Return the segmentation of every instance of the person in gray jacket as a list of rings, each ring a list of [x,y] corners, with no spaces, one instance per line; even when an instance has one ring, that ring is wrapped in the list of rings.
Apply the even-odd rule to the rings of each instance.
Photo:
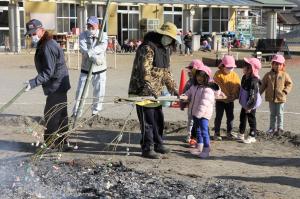
[[[93,68],[92,74],[93,96],[92,115],[97,115],[102,109],[102,104],[104,97],[105,93],[106,77],[107,64],[106,63],[106,51],[108,42],[108,38],[107,33],[104,32],[101,40],[97,46],[97,42],[99,35],[99,22],[98,18],[94,16],[90,16],[87,21],[87,30],[81,33],[79,37],[80,52],[82,53],[82,58],[81,71],[80,75],[77,89],[76,94],[76,101],[75,105],[73,109],[73,116],[77,115],[79,105],[84,86],[89,70],[90,65],[89,62],[92,62]],[[80,115],[82,113],[78,113]]]
[[[65,151],[71,149],[68,145],[67,141],[68,123],[67,100],[67,93],[70,88],[70,86],[68,70],[65,63],[64,54],[58,43],[53,39],[51,34],[43,28],[42,24],[39,20],[33,19],[26,24],[26,29],[27,31],[25,35],[31,36],[34,46],[36,46],[36,50],[34,58],[35,66],[38,73],[36,77],[26,82],[26,92],[38,86],[42,85],[44,93],[47,97],[44,112],[45,127],[44,136],[44,141],[47,147],[54,148],[59,147]]]

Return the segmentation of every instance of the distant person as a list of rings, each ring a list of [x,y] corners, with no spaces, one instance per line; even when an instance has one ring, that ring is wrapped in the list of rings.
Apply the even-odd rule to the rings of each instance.
[[[219,66],[219,70],[215,74],[213,78],[215,82],[219,85],[222,91],[228,97],[225,99],[218,99],[216,102],[216,115],[214,123],[215,136],[214,137],[215,140],[222,140],[220,133],[220,129],[223,116],[225,110],[227,120],[226,125],[227,126],[226,130],[228,139],[232,137],[233,124],[234,116],[234,101],[239,98],[240,83],[240,79],[238,75],[234,70],[237,66],[236,66],[234,57],[230,55],[225,55],[222,60],[221,64]]]
[[[292,80],[289,75],[285,70],[286,65],[285,64],[285,58],[281,55],[275,55],[272,60],[272,70],[265,74],[262,80],[262,84],[260,88],[260,93],[265,92],[265,100],[269,102],[270,116],[270,121],[269,128],[267,132],[271,134],[282,134],[284,129],[283,127],[284,117],[284,106],[287,100],[287,96],[290,92],[292,90],[293,84]]]
[[[102,37],[98,44],[97,42],[99,35],[99,22],[98,18],[94,16],[90,16],[87,21],[87,30],[81,33],[79,37],[80,53],[81,51],[82,56],[81,71],[78,83],[76,94],[76,102],[73,109],[73,117],[78,113],[78,109],[81,97],[84,87],[91,65],[93,65],[92,77],[93,95],[93,103],[91,108],[92,110],[92,116],[98,115],[98,113],[102,110],[103,106],[104,94],[105,96],[106,76],[107,65],[106,60],[106,51],[108,44],[108,38],[107,33],[104,32]],[[88,92],[85,94],[88,95]],[[82,113],[79,113],[80,116]]]
[[[259,92],[260,82],[259,75],[259,71],[261,68],[261,62],[256,58],[244,58],[246,64],[244,65],[243,70],[244,75],[242,77],[240,90],[239,101],[242,107],[240,114],[239,134],[237,137],[245,143],[249,144],[256,142],[256,129],[257,131],[256,122],[256,110],[260,105],[262,100]],[[244,135],[245,134],[247,118],[250,127],[250,131],[249,135],[246,139]]]
[[[183,40],[184,40],[185,48],[185,56],[188,55],[189,52],[190,56],[194,55],[193,54],[192,45],[193,37],[191,29],[184,37]]]
[[[202,49],[205,53],[207,51],[211,52],[211,46],[209,42],[207,41],[209,40],[204,40],[203,42]]]
[[[42,85],[44,93],[47,96],[44,111],[45,128],[44,133],[44,143],[50,148],[59,148],[64,151],[71,150],[67,142],[68,122],[67,93],[70,88],[69,76],[64,57],[64,53],[59,44],[55,41],[50,33],[45,30],[41,22],[35,18],[26,23],[26,31],[25,35],[31,36],[32,40],[36,47],[36,50],[34,58],[35,65],[38,75],[34,78],[26,82],[27,87],[26,92],[38,86]],[[51,142],[52,139],[54,143]]]
[[[184,44],[183,39],[184,37],[181,29],[178,33],[178,37],[180,38],[180,42],[178,42],[178,45],[177,43],[180,55],[183,55],[183,49],[184,45],[183,42]]]
[[[169,93],[178,96],[178,92],[176,83],[170,70],[170,50],[176,43],[177,28],[173,23],[167,22],[161,26],[161,28],[154,32],[149,32],[143,37],[143,42],[137,50],[133,65],[130,81],[128,94],[131,96],[152,96],[156,98],[161,95],[164,86],[166,86]],[[136,104],[136,108],[140,126],[142,138],[140,142],[142,151],[142,157],[154,159],[159,159],[159,154],[166,154],[170,152],[170,149],[166,147],[163,139],[164,125],[164,116],[161,102],[148,100]]]

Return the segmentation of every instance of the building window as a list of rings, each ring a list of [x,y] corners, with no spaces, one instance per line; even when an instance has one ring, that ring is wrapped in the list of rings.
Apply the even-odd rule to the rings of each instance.
[[[139,18],[140,20],[139,11],[139,6],[118,6],[118,43],[123,44],[125,40],[129,41],[133,41],[138,40],[140,35],[139,28]]]
[[[102,23],[104,16],[105,9],[105,5],[87,5],[87,14],[88,18],[90,16],[96,16],[98,19],[100,24]]]
[[[183,10],[182,7],[168,6],[169,7],[164,7],[164,22],[171,22],[175,24],[178,30],[182,30],[182,14]]]
[[[8,47],[9,39],[9,33],[8,14],[8,9],[9,1],[0,1],[0,52],[5,46]],[[20,31],[21,45],[24,49],[25,46],[25,41],[24,36],[25,32],[24,11],[23,2],[21,1],[18,2],[19,8],[20,27]]]
[[[78,27],[77,26],[77,9],[76,11],[77,6],[76,4],[60,3],[58,3],[57,6],[57,23],[56,25],[57,29],[57,33],[66,33],[71,32],[72,28]]]
[[[210,8],[203,8],[202,11],[203,12],[202,15],[203,16],[202,21],[202,32],[208,32],[206,33],[210,32],[209,24],[210,16]]]
[[[229,15],[228,12],[229,12],[228,8],[212,8],[212,32],[224,32],[228,30],[228,19]]]

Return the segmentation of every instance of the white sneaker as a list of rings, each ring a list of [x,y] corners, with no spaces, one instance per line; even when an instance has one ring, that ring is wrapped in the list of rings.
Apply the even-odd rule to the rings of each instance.
[[[238,140],[244,141],[245,139],[244,134],[238,134],[237,137]]]
[[[243,140],[243,142],[247,144],[254,143],[256,142],[256,138],[251,136],[248,136],[248,138]]]
[[[238,133],[234,133],[236,132],[232,133],[232,135],[235,139],[244,141],[245,140],[244,135],[245,134]]]
[[[235,132],[231,132],[231,134],[234,138],[238,138],[239,133]]]

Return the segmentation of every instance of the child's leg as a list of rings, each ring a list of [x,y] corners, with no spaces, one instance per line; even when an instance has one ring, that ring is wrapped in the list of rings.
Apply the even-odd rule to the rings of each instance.
[[[192,128],[194,128],[197,135],[196,138],[197,136],[197,144],[195,148],[190,151],[193,155],[198,155],[202,152],[203,146],[203,138],[201,134],[200,122],[198,118],[194,117],[193,116],[194,123],[194,127]]]
[[[188,135],[191,136],[192,129],[193,125],[193,116],[191,115],[189,109],[188,111],[188,118],[187,127]]]
[[[269,128],[274,130],[275,129],[276,117],[276,104],[273,102],[269,102],[270,116],[270,124]]]
[[[240,134],[244,134],[246,129],[246,123],[247,119],[246,110],[243,108],[242,107],[240,114],[240,121],[239,130]]]
[[[279,103],[278,106],[277,122],[277,126],[278,130],[283,130],[283,126],[284,114],[284,103]]]
[[[215,107],[216,105],[216,116],[214,122],[215,135],[220,136],[220,128],[222,120],[222,119],[224,112],[225,103],[223,102],[217,101]]]
[[[195,127],[195,123],[193,123],[193,126],[191,132],[191,139],[196,139],[197,137],[196,128]]]
[[[234,102],[228,102],[230,103],[226,103],[225,106],[225,110],[227,121],[227,134],[230,134],[233,128],[234,112]]]
[[[253,137],[257,136],[256,135],[256,109],[253,110],[249,113],[247,113],[248,121],[250,128],[250,133],[249,135]]]
[[[200,119],[199,119],[195,117],[193,117],[194,122],[194,126],[196,133],[197,143],[199,144],[203,144],[203,138],[201,134],[201,126]]]
[[[200,121],[201,135],[202,133],[204,144],[204,146],[202,151],[199,155],[200,158],[205,158],[209,157],[210,147],[210,140],[208,124],[210,122],[207,119],[203,118],[201,118]]]
[[[201,118],[199,122],[200,122],[201,136],[203,140],[204,147],[206,148],[210,147],[210,141],[209,128],[208,126],[209,120],[204,118]]]

